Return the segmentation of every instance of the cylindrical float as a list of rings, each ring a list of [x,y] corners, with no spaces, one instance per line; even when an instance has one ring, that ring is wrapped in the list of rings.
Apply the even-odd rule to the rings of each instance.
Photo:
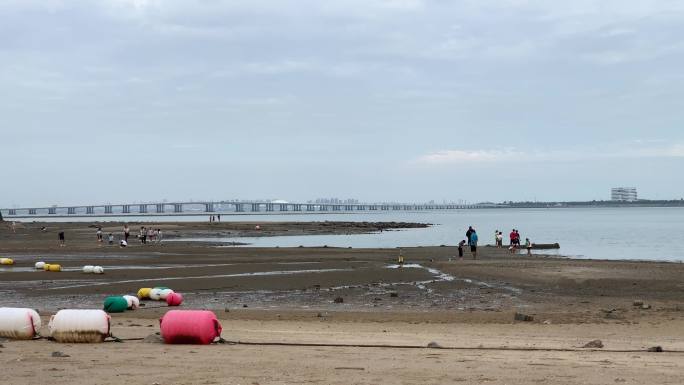
[[[103,342],[110,334],[110,316],[102,310],[65,309],[58,311],[55,315],[51,317],[48,327],[51,337],[58,342],[69,343],[92,343]]]
[[[27,308],[18,308],[0,307],[0,337],[15,339],[31,339],[37,336],[38,331],[41,326],[41,318],[35,310]]]
[[[133,310],[138,309],[140,304],[138,297],[129,295],[124,295],[123,298],[127,301],[128,309]]]
[[[10,258],[0,258],[0,265],[12,265],[14,264],[14,260]]]
[[[160,320],[160,324],[161,334],[166,344],[209,344],[213,342],[215,338],[220,337],[222,327],[218,320],[213,312],[204,310],[171,310],[164,315]]]
[[[39,270],[43,270],[45,265],[45,262],[41,261],[35,263],[35,269]]]
[[[182,304],[183,300],[183,296],[179,293],[172,292],[174,293],[170,293],[166,298],[166,301],[168,306],[178,306]]]
[[[161,296],[161,291],[165,289],[156,288],[152,288],[149,293],[149,297],[151,300],[155,300],[158,301],[161,299],[160,294]]]
[[[93,273],[94,266],[92,265],[85,265],[83,268],[83,273],[89,274]]]
[[[128,303],[126,299],[122,296],[110,296],[105,299],[103,306],[103,310],[109,313],[120,313],[125,311],[128,307]]]
[[[149,288],[140,288],[137,293],[138,298],[141,299],[149,299],[150,291],[153,289]]]
[[[61,265],[57,264],[51,264],[47,265],[46,263],[45,267],[48,268],[45,270],[52,272],[60,272],[61,270]]]
[[[167,289],[161,289],[161,291],[159,293],[160,300],[166,300],[166,298],[171,294],[175,292],[171,289],[165,288]]]

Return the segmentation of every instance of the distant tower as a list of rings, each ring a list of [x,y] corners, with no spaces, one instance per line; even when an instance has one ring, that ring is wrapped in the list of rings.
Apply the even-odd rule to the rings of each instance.
[[[637,201],[637,189],[634,187],[617,187],[611,189],[611,200],[613,201],[628,202],[632,202]]]

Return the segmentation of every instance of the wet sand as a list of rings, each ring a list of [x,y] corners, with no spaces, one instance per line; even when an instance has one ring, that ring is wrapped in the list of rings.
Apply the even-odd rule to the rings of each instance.
[[[9,383],[23,384],[51,382],[80,384],[97,383],[167,384],[188,383],[334,383],[391,384],[456,383],[524,384],[544,381],[557,384],[612,383],[683,383],[684,363],[684,350],[684,263],[575,260],[536,255],[531,257],[508,254],[505,250],[481,246],[479,259],[455,260],[455,247],[403,248],[407,267],[395,268],[398,249],[276,248],[218,248],[212,243],[174,242],[124,248],[100,246],[94,241],[94,229],[81,224],[68,224],[67,247],[56,247],[56,233],[41,234],[38,223],[19,228],[17,235],[0,228],[0,256],[14,257],[16,265],[0,268],[0,305],[38,307],[46,323],[49,315],[60,308],[100,308],[105,295],[134,294],[139,287],[168,286],[184,294],[186,301],[182,308],[206,308],[214,310],[224,324],[224,339],[254,342],[272,342],[353,344],[362,343],[422,346],[434,340],[443,346],[471,349],[459,350],[251,345],[171,346],[133,341],[95,345],[66,345],[45,341],[5,341],[0,355],[11,367]],[[167,309],[164,304],[149,301],[139,310],[113,316],[113,333],[120,338],[145,337],[158,331],[158,319]],[[210,224],[166,224],[180,233],[214,231]],[[61,264],[68,271],[53,273],[32,270],[37,260]],[[311,223],[297,231],[349,231],[349,225],[326,225],[324,230]],[[591,339],[601,339],[605,345],[604,351],[575,351]],[[79,269],[86,264],[103,265],[105,275],[83,275]],[[641,350],[660,344],[666,353],[613,352],[607,350]],[[499,350],[505,348],[571,349],[567,351],[521,351]],[[513,321],[515,311],[534,317],[532,322]],[[49,353],[59,350],[72,356],[52,359]],[[280,235],[289,225],[279,223]],[[634,305],[635,301],[644,302],[647,308]],[[93,372],[99,373],[95,383],[90,376]]]

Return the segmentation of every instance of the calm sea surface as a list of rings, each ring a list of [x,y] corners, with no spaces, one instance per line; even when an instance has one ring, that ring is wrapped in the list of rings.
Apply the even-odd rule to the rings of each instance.
[[[268,246],[293,247],[300,246],[371,247],[400,247],[442,245],[454,245],[464,238],[466,229],[470,225],[477,229],[481,245],[494,243],[494,230],[502,230],[506,244],[511,228],[519,229],[523,240],[528,236],[533,243],[560,243],[560,251],[550,251],[560,255],[580,258],[684,261],[684,208],[588,208],[584,209],[484,209],[441,212],[390,212],[347,214],[222,215],[222,221],[244,221],[257,222],[280,221],[398,221],[431,223],[435,226],[425,229],[415,229],[382,232],[378,234],[289,236],[250,238],[222,238],[221,241],[249,242],[251,246]],[[207,216],[164,216],[166,217],[101,218],[105,221],[115,220],[146,221],[207,221]],[[51,218],[50,220],[91,221],[94,218],[81,218],[65,219]]]

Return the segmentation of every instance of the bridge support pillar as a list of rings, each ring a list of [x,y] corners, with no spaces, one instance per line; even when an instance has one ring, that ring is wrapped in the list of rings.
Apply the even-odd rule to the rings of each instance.
[[[76,208],[74,207],[69,207],[68,209],[68,213],[69,215],[73,215],[76,214]]]
[[[254,212],[259,212],[260,210],[260,204],[258,203],[252,203],[251,206],[251,211]]]
[[[284,212],[288,211],[289,209],[288,204],[279,204],[279,211]]]
[[[94,214],[94,207],[92,206],[87,206],[86,209],[86,214]]]
[[[139,213],[146,213],[148,212],[148,208],[146,204],[140,204],[139,207]]]
[[[315,210],[315,206],[311,204],[307,204],[306,207],[306,211],[313,211]]]
[[[159,213],[164,213],[164,211],[165,205],[163,204],[156,204],[156,212]]]
[[[214,207],[213,203],[205,203],[205,212],[212,212],[214,211]]]
[[[122,213],[127,214],[131,213],[130,212],[130,205],[123,205],[122,208]]]
[[[16,215],[16,211],[15,209],[10,209],[9,212],[8,216],[9,215],[11,216]]]
[[[238,212],[244,212],[244,205],[241,203],[236,203],[235,206],[235,211]]]
[[[319,211],[328,211],[329,207],[326,205],[323,204],[319,205]]]
[[[293,210],[296,211],[302,211],[302,205],[300,204],[296,204],[294,205],[293,206]]]
[[[267,203],[266,206],[266,210],[267,212],[271,212],[274,211],[274,204],[272,203]]]
[[[110,205],[106,205],[105,208],[105,214],[112,214],[112,206]]]
[[[174,212],[177,213],[181,213],[183,210],[183,205],[181,204],[176,203],[175,205],[174,203]]]
[[[37,213],[37,209],[29,209],[29,215],[36,215]]]
[[[48,214],[51,215],[57,214],[56,213],[56,208],[49,208],[48,210]]]

